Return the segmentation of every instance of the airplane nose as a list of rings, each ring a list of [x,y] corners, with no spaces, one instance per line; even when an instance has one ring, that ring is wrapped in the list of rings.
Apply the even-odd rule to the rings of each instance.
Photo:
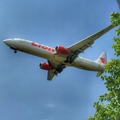
[[[7,39],[3,40],[4,43],[9,46],[11,42],[10,39]]]
[[[6,45],[8,42],[8,40],[3,40],[3,41]]]
[[[5,39],[7,40],[3,40],[3,41],[7,46],[9,44],[9,40]]]

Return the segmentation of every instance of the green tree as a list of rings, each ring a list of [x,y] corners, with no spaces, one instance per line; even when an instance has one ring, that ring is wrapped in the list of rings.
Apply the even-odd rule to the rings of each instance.
[[[103,95],[99,96],[99,98],[98,102],[95,102],[94,105],[93,105],[96,110],[93,117],[91,116],[87,119],[90,120],[120,120],[120,60],[118,58],[120,55],[120,37],[119,39],[120,32],[120,28],[118,28],[115,31],[117,35],[118,36],[113,38],[113,39],[115,43],[112,47],[115,51],[115,56],[117,56],[117,59],[111,59],[108,63],[105,68],[105,70],[104,74],[100,76],[101,78],[105,83],[106,88],[108,92]],[[112,25],[120,27],[120,13],[116,12],[112,12],[110,16]]]

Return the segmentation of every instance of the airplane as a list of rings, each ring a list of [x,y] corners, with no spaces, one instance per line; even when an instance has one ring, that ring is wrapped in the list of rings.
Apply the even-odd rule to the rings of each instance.
[[[19,38],[12,38],[3,40],[4,43],[14,50],[14,53],[18,53],[16,52],[19,51],[34,55],[40,57],[47,59],[48,62],[41,62],[39,65],[40,68],[48,71],[47,80],[51,81],[56,74],[57,77],[58,73],[61,73],[66,67],[71,66],[81,69],[86,70],[93,71],[97,71],[97,72],[102,74],[103,73],[105,68],[105,64],[107,63],[107,58],[106,53],[103,52],[98,58],[98,59],[94,61],[78,56],[80,53],[84,53],[84,52],[87,48],[92,47],[92,45],[96,39],[97,39],[106,33],[114,27],[113,25],[110,25],[105,28],[99,31],[84,39],[68,47],[65,47],[60,45],[53,48],[31,41]]]

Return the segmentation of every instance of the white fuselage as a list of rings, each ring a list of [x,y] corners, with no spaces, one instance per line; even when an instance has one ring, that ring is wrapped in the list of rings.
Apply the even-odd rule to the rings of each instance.
[[[83,58],[84,57],[77,57],[74,61],[74,62],[70,64],[71,63],[64,63],[64,62],[66,59],[65,55],[57,54],[56,50],[55,49],[41,44],[26,40],[22,39],[21,39],[15,38],[17,39],[12,40],[14,39],[7,39],[3,41],[9,46],[17,50],[30,54],[40,57],[45,58],[45,59],[59,63],[63,62],[66,66],[73,66],[77,68],[88,70],[95,71],[104,71],[104,65],[103,65],[91,60]]]

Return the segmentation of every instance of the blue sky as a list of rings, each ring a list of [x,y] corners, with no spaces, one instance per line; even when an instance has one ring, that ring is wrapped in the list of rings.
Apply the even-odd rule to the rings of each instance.
[[[42,58],[37,57],[20,52],[16,54],[7,46],[3,42],[4,39],[17,37],[21,38],[26,39],[47,45],[52,47],[56,47],[56,45],[64,45],[65,47],[69,46],[90,35],[102,29],[110,24],[110,13],[114,11],[119,11],[119,9],[116,0],[55,0],[0,0],[0,13],[1,17],[0,22],[0,49],[1,47],[0,54],[1,65],[0,74],[0,119],[3,120],[86,120],[89,116],[94,114],[95,109],[93,107],[93,103],[98,100],[98,96],[103,94],[106,90],[103,82],[100,78],[96,77],[96,73],[82,70],[75,68],[67,68],[50,82],[46,80],[47,76],[47,71],[39,69],[39,62],[46,62],[46,60]],[[114,52],[111,47],[113,43],[112,39],[115,35],[114,29],[113,29],[100,38],[94,43],[93,47],[86,50],[84,54],[79,55],[93,60],[96,60],[103,51],[108,53],[108,59],[114,58]]]

